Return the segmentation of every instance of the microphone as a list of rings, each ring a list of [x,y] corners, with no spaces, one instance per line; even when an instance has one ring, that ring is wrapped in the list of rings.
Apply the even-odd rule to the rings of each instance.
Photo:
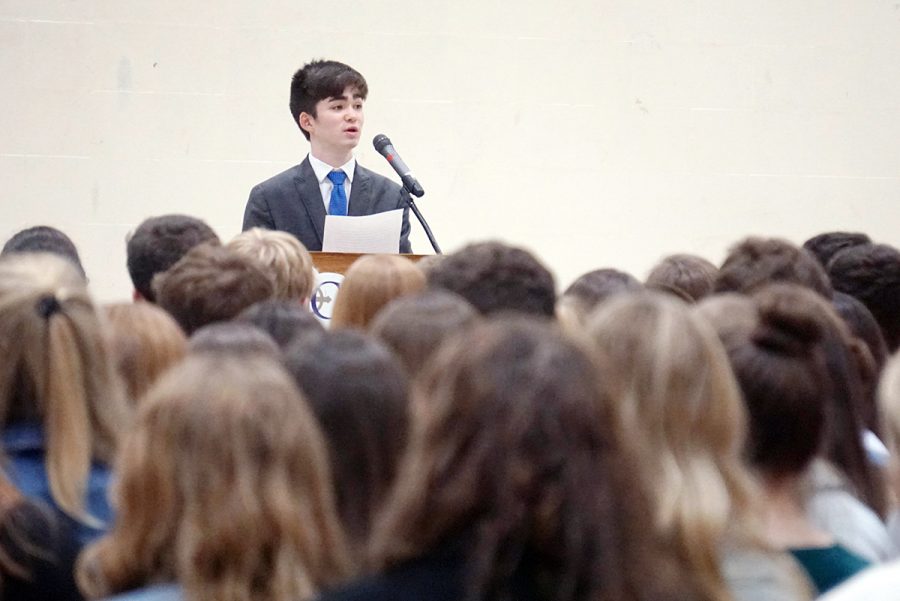
[[[378,134],[373,140],[373,144],[375,148],[380,154],[384,156],[400,177],[404,187],[408,192],[418,197],[424,196],[424,190],[415,177],[411,174],[411,170],[403,161],[392,144],[388,137],[383,134]]]

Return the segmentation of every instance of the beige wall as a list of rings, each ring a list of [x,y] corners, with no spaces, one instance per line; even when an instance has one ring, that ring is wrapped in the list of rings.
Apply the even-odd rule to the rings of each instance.
[[[366,75],[371,89],[360,161],[387,175],[391,171],[368,143],[376,133],[388,133],[429,193],[419,203],[446,251],[491,236],[530,247],[555,270],[561,288],[585,270],[614,265],[642,277],[657,258],[675,251],[697,252],[719,262],[730,242],[751,233],[785,236],[798,242],[815,233],[836,228],[866,231],[878,239],[900,245],[900,4],[895,0],[671,0],[390,2],[383,0],[361,2],[134,0],[0,0],[0,86],[4,109],[0,114],[1,239],[26,226],[44,222],[69,232],[79,246],[95,292],[103,300],[127,298],[131,288],[124,266],[124,235],[146,216],[179,211],[206,218],[225,239],[237,233],[250,186],[300,160],[308,149],[286,110],[292,71],[314,56],[348,61]],[[421,229],[414,223],[413,250],[430,250]]]

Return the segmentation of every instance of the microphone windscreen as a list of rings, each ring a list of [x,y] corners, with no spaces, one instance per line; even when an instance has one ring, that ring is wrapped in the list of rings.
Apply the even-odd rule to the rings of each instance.
[[[379,153],[384,154],[384,148],[392,144],[389,139],[385,134],[377,134],[373,140],[373,144],[375,148]]]

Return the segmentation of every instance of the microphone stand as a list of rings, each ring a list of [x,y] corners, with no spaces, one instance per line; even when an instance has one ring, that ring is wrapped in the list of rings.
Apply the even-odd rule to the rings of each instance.
[[[443,254],[428,224],[419,209],[415,203],[412,193],[404,182],[404,190],[407,194],[407,204],[414,214],[422,226],[436,254]]]

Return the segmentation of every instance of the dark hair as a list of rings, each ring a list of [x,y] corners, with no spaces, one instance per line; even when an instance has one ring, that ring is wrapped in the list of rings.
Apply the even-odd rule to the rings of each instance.
[[[308,340],[292,344],[285,353],[285,363],[316,416],[326,439],[335,487],[338,512],[356,554],[361,555],[367,541],[374,515],[381,507],[395,475],[400,455],[405,445],[407,426],[408,386],[404,371],[395,357],[380,343],[358,331],[341,330],[328,333],[313,343]]]
[[[652,269],[647,278],[645,283],[647,287],[672,294],[690,303],[697,302],[712,293],[718,271],[717,267],[707,260],[699,256],[687,254],[675,254],[664,258]]]
[[[82,277],[86,277],[77,249],[73,241],[63,232],[51,226],[40,225],[23,229],[12,236],[4,245],[0,255],[28,252],[48,252],[65,258],[73,262]]]
[[[890,352],[896,351],[900,346],[900,251],[891,246],[880,244],[868,244],[848,248],[835,255],[828,265],[828,272],[836,290],[846,293],[856,298],[866,305],[879,324]]]
[[[155,302],[155,295],[151,285],[154,276],[167,270],[186,254],[193,247],[201,243],[219,243],[219,238],[205,222],[197,218],[185,215],[171,214],[145,219],[128,239],[126,248],[128,272],[135,288],[145,300]]]
[[[325,330],[317,318],[304,308],[299,302],[279,299],[269,299],[254,304],[243,311],[236,317],[236,321],[249,323],[259,328],[271,336],[280,348],[284,349],[296,339],[309,337],[318,338],[325,334]]]
[[[471,304],[457,294],[441,290],[427,290],[419,294],[398,298],[381,309],[372,322],[369,331],[392,349],[406,368],[412,378],[417,375],[432,355],[446,339],[464,330],[480,320],[480,316]]]
[[[292,119],[299,127],[299,115],[304,112],[315,118],[316,114],[316,104],[321,100],[341,96],[347,87],[355,88],[359,96],[364,99],[367,97],[368,91],[366,80],[358,71],[343,63],[330,60],[315,60],[306,64],[293,75],[291,84],[289,108],[291,112]],[[301,127],[300,128],[305,138],[309,140],[309,133]]]
[[[255,261],[240,256],[224,247],[202,244],[193,248],[166,272],[159,274],[154,278],[153,287],[159,305],[173,316],[188,336],[202,326],[215,322],[229,320],[254,303],[271,297],[274,293],[274,282]]]
[[[863,233],[839,232],[827,232],[815,236],[809,239],[803,244],[803,248],[810,252],[820,263],[825,268],[833,256],[842,250],[855,246],[871,243],[869,236]]]
[[[219,353],[238,356],[257,355],[264,355],[277,360],[281,360],[281,351],[273,339],[264,331],[249,323],[227,322],[216,322],[204,326],[196,330],[191,336],[188,342],[188,352],[193,354],[198,353]]]
[[[731,248],[718,273],[715,284],[715,292],[739,292],[748,294],[772,282],[785,282],[797,284],[810,288],[824,297],[830,299],[832,290],[828,277],[823,268],[810,253],[786,240],[773,238],[748,237]]]
[[[429,286],[457,293],[468,301],[481,313],[487,315],[503,311],[516,311],[553,317],[555,298],[555,283],[552,273],[532,254],[526,250],[495,241],[489,241],[471,244],[449,255],[430,269],[426,275]]]
[[[673,594],[668,552],[664,557],[651,529],[638,522],[649,515],[648,496],[634,478],[633,458],[616,433],[611,403],[601,402],[600,376],[594,360],[547,322],[521,319],[492,319],[442,347],[416,383],[411,437],[391,499],[372,536],[376,562],[384,569],[451,545],[464,549],[467,570],[463,577],[468,599],[505,599],[520,585],[538,591],[537,598],[557,600],[594,599],[667,599]],[[677,590],[677,598],[694,598]]]
[[[578,277],[563,293],[563,297],[575,297],[587,309],[593,308],[611,296],[622,293],[637,292],[643,290],[643,284],[630,274],[613,268],[604,268],[590,271]]]

